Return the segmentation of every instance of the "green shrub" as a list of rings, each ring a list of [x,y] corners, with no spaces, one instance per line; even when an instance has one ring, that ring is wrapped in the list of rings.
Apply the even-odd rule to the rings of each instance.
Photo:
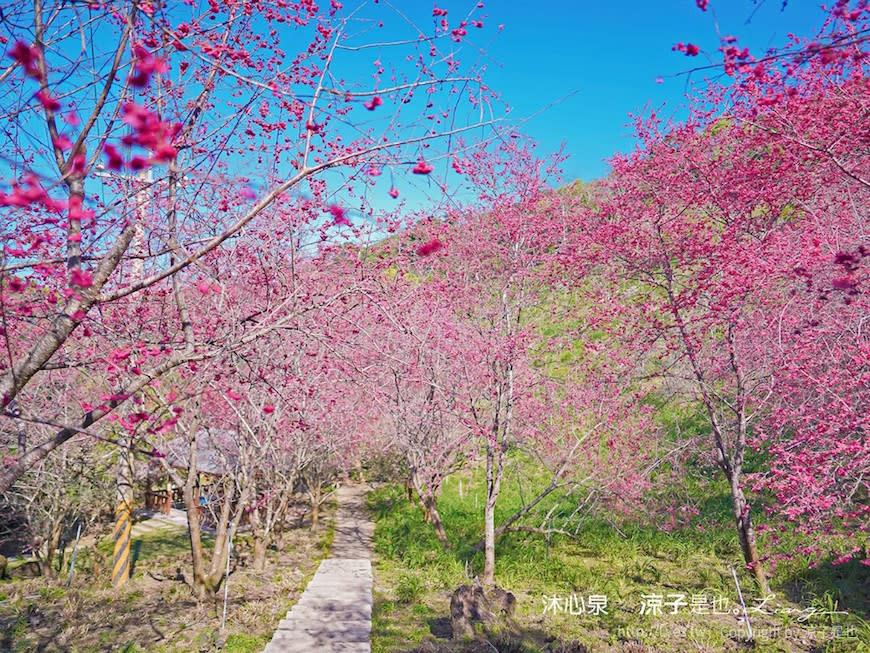
[[[40,588],[39,593],[41,598],[45,600],[50,600],[60,598],[66,595],[66,591],[64,588],[60,587],[45,586]]]
[[[397,600],[403,603],[412,603],[419,599],[422,595],[425,589],[423,582],[414,574],[410,573],[404,573],[400,575],[397,583],[395,592]]]

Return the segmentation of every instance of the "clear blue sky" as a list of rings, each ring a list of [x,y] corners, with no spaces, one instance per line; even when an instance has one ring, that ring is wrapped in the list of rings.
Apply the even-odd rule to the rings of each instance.
[[[741,44],[756,52],[785,43],[789,32],[812,37],[825,19],[819,3],[808,0],[790,0],[783,9],[782,0],[768,0],[760,4],[751,0],[711,0],[707,12],[700,11],[693,0],[629,0],[625,2],[580,0],[489,0],[483,11],[489,15],[489,24],[504,24],[504,30],[487,48],[490,84],[513,106],[516,116],[530,116],[575,90],[576,94],[526,123],[523,131],[538,141],[543,152],[553,151],[564,141],[570,158],[565,165],[565,179],[594,179],[607,173],[606,159],[615,152],[632,149],[631,129],[626,126],[628,113],[641,111],[647,103],[656,108],[665,105],[664,117],[673,114],[686,105],[687,77],[675,75],[718,56],[717,22],[720,34],[739,36]],[[670,50],[677,41],[697,43],[703,50],[700,56],[692,58]],[[440,2],[458,13],[468,7],[468,3]],[[692,79],[703,82],[701,73]]]
[[[788,33],[811,38],[820,30],[826,15],[815,0],[756,0],[709,0],[708,11],[701,11],[692,0],[485,0],[483,9],[475,8],[478,0],[437,0],[434,4],[447,10],[451,29],[470,13],[484,22],[483,30],[468,26],[468,35],[456,46],[443,36],[437,43],[441,53],[455,52],[465,70],[475,63],[487,65],[485,80],[512,108],[511,116],[522,132],[536,140],[540,156],[558,150],[563,142],[568,158],[563,165],[563,182],[601,178],[608,173],[607,161],[615,152],[633,150],[634,142],[629,116],[654,108],[661,117],[684,117],[693,84],[703,85],[705,74],[728,79],[717,70],[684,74],[692,68],[721,61],[719,35],[734,35],[756,55],[788,43]],[[387,23],[376,39],[386,41],[413,38],[419,32],[434,33],[433,0],[368,0],[365,13],[398,10],[402,19]],[[408,175],[399,183],[406,208],[425,208],[442,198],[432,179]],[[379,54],[368,49],[349,65],[356,78],[366,79],[371,74],[371,62]],[[384,175],[370,199],[379,210],[396,205],[386,194],[391,181]],[[702,48],[699,57],[689,57],[670,48],[678,42],[691,42]],[[450,174],[447,160],[436,161],[436,177]],[[346,12],[357,5],[345,1]],[[363,32],[363,40],[372,38],[372,32]],[[382,53],[388,61],[391,51]]]
[[[475,9],[478,0],[437,0],[438,5],[447,9],[451,28],[472,10],[475,18],[484,18],[484,30],[468,26],[468,34],[461,44],[453,45],[445,35],[437,44],[442,53],[456,50],[466,70],[479,55],[487,66],[486,81],[512,106],[514,121],[529,117],[519,128],[538,142],[540,154],[556,151],[563,142],[569,158],[564,165],[564,181],[597,179],[607,174],[606,160],[617,151],[631,150],[634,145],[627,115],[653,106],[662,116],[684,115],[691,78],[678,74],[694,66],[718,60],[719,34],[734,34],[757,54],[786,42],[789,31],[808,37],[815,34],[825,17],[816,0],[789,0],[784,8],[782,0],[710,0],[708,11],[702,12],[692,0],[485,0],[483,9]],[[415,39],[419,29],[430,35],[434,33],[433,0],[366,0],[359,22],[361,42]],[[401,196],[411,208],[421,207],[442,196],[434,182],[433,178],[408,175],[401,181]],[[385,47],[383,53],[375,49],[343,54],[350,66],[344,70],[366,90],[370,88],[374,59],[383,55],[388,62],[394,51]],[[385,211],[397,204],[387,194],[392,176],[384,174],[371,191],[373,205]],[[390,120],[391,106],[372,114],[359,107],[351,114],[351,120]],[[670,49],[677,41],[697,43],[703,51],[693,59]],[[287,52],[307,44],[305,33],[287,32]],[[399,20],[386,21],[383,32],[373,28],[379,15],[400,13]],[[448,160],[441,158],[437,172],[450,175]],[[358,0],[345,0],[345,12],[355,12]],[[695,74],[694,81],[703,82],[702,74]],[[24,35],[9,33],[11,41]]]

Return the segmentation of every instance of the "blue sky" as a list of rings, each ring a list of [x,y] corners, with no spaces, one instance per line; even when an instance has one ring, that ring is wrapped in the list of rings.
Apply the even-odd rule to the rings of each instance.
[[[622,2],[594,0],[484,0],[484,8],[476,8],[477,0],[437,0],[436,5],[447,10],[451,28],[467,15],[483,19],[484,29],[468,28],[468,35],[456,46],[445,36],[437,41],[440,53],[455,53],[464,66],[486,64],[485,80],[512,107],[511,119],[538,144],[539,156],[554,152],[565,143],[562,183],[600,178],[608,173],[607,161],[615,152],[633,150],[634,142],[629,114],[655,109],[660,117],[683,117],[694,84],[703,85],[705,75],[725,76],[716,70],[686,74],[691,68],[721,61],[719,35],[734,35],[756,55],[787,43],[789,32],[812,38],[822,25],[826,14],[815,0],[750,0],[710,0],[707,12],[699,9],[694,0],[630,0]],[[432,0],[368,0],[364,22],[380,10],[399,11],[400,21],[385,22],[383,31],[363,32],[361,40],[391,41],[414,37],[418,30],[433,34]],[[425,209],[442,198],[433,178],[453,180],[447,159],[439,159],[432,179],[407,175],[397,184],[408,209]],[[348,64],[356,79],[367,80],[371,73],[371,61],[378,55],[389,61],[393,50],[366,50]],[[372,190],[370,201],[381,211],[396,205],[386,194],[391,182],[385,175]],[[702,54],[691,58],[670,48],[679,41],[698,44]],[[368,118],[358,111],[352,116]],[[356,6],[346,1],[346,10]]]
[[[811,37],[825,20],[819,3],[808,0],[790,0],[783,9],[782,0],[768,0],[760,4],[751,0],[710,0],[708,11],[700,11],[693,0],[658,0],[615,2],[583,0],[492,0],[484,6],[490,22],[504,24],[503,32],[487,47],[490,82],[514,108],[515,116],[531,116],[573,91],[577,93],[525,123],[523,131],[538,141],[543,152],[553,151],[564,141],[570,158],[565,164],[565,179],[594,179],[607,173],[606,159],[615,152],[633,148],[630,128],[626,127],[628,113],[641,111],[648,102],[653,107],[666,106],[662,116],[678,115],[686,103],[685,94],[690,91],[688,76],[675,76],[718,55],[717,22],[720,33],[739,36],[741,44],[756,52],[785,43],[789,32]],[[678,41],[697,43],[702,49],[701,55],[692,59],[670,49]],[[691,81],[703,82],[703,75],[696,72]]]
[[[630,150],[634,145],[628,115],[652,106],[662,116],[683,116],[692,82],[703,83],[703,75],[679,75],[690,67],[718,60],[719,34],[734,34],[757,54],[786,42],[789,31],[811,37],[823,22],[824,14],[815,0],[789,0],[784,8],[781,0],[710,0],[708,12],[699,11],[694,0],[533,0],[484,0],[484,7],[476,10],[477,0],[437,0],[438,5],[448,10],[451,28],[472,10],[475,18],[483,18],[485,29],[468,28],[468,37],[454,45],[446,35],[437,40],[440,53],[455,51],[466,70],[478,58],[488,68],[484,78],[513,108],[511,115],[522,131],[539,143],[539,154],[551,153],[565,143],[564,181],[597,179],[607,174],[606,160],[616,152]],[[359,42],[389,42],[434,33],[433,0],[362,0],[361,16],[355,22]],[[436,174],[422,177],[408,174],[396,183],[407,208],[423,208],[444,198],[435,181],[439,178],[457,182],[446,157],[435,160]],[[347,73],[356,90],[370,90],[375,59],[383,57],[385,63],[399,57],[398,67],[407,67],[396,48],[388,47],[341,53],[342,75]],[[372,204],[380,211],[388,211],[398,203],[387,195],[393,176],[385,173],[369,191]],[[385,106],[373,114],[358,106],[348,119],[365,129],[367,121],[389,121],[396,108]],[[670,50],[677,41],[698,43],[703,52],[693,59]],[[286,51],[307,45],[305,31],[286,33]],[[336,199],[354,204],[343,195],[344,171],[334,171]],[[11,42],[27,36],[5,25]],[[412,151],[399,168],[413,166],[418,154]],[[356,1],[345,0],[345,13],[355,13]],[[384,15],[390,15],[382,31],[375,25]],[[429,125],[421,116],[427,111],[421,110],[416,124]],[[199,11],[177,4],[176,11]]]

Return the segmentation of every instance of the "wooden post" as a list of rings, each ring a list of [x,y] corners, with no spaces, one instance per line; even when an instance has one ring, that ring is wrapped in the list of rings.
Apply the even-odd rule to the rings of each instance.
[[[133,487],[132,453],[129,446],[129,439],[125,437],[119,447],[117,478],[117,501],[115,513],[115,524],[113,532],[114,540],[114,550],[112,570],[112,584],[115,588],[125,584],[129,578],[130,568],[130,552],[132,521]]]

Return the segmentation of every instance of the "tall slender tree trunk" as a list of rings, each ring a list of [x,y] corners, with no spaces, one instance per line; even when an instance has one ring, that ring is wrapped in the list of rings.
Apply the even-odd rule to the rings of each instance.
[[[206,572],[201,540],[200,516],[196,489],[197,469],[195,426],[193,436],[189,438],[189,446],[190,450],[188,464],[188,471],[183,491],[183,495],[187,514],[189,537],[191,549],[193,578],[192,579],[192,590],[199,601],[204,600],[207,592],[205,580]]]
[[[496,399],[490,438],[486,445],[486,484],[487,490],[484,519],[485,523],[485,546],[483,583],[487,585],[495,585],[495,537],[494,514],[504,472],[507,442],[509,437],[512,417],[514,380],[512,364],[508,363],[500,376],[501,380],[496,387]],[[508,327],[508,334],[512,333]]]
[[[225,578],[225,569],[229,552],[227,545],[228,533],[235,531],[241,516],[243,507],[247,499],[247,494],[244,490],[238,498],[238,503],[235,508],[235,515],[230,519],[235,499],[234,484],[232,479],[226,479],[224,483],[224,494],[221,507],[221,512],[217,522],[214,547],[212,551],[210,566],[206,562],[202,546],[198,507],[191,477],[196,475],[189,474],[185,489],[185,502],[188,509],[188,517],[193,565],[192,590],[198,600],[202,601],[217,592]]]
[[[224,579],[226,562],[228,554],[228,533],[234,532],[243,512],[246,498],[244,493],[238,498],[238,502],[235,506],[235,516],[231,517],[236,501],[234,480],[227,476],[223,482],[223,496],[220,515],[216,527],[214,548],[211,558],[211,564],[209,572],[210,580],[210,587],[212,592],[217,591]]]
[[[484,565],[483,583],[492,586],[495,582],[494,578],[495,570],[495,533],[494,518],[495,508],[500,489],[500,483],[503,470],[503,454],[498,448],[497,443],[488,442],[486,454],[486,485],[487,491],[484,515],[485,528]]]
[[[755,534],[748,505],[737,476],[733,474],[729,480],[731,491],[732,507],[741,550],[746,565],[751,569],[761,591],[766,594],[770,591],[764,568],[760,560],[757,547]]]
[[[293,490],[296,480],[295,474],[285,476],[281,482],[283,486],[280,492],[280,499],[277,506],[273,508],[271,504],[267,506],[265,518],[264,556],[265,551],[272,542],[276,543],[276,547],[280,552],[284,547],[284,535],[286,531],[286,524],[289,508],[294,495]]]
[[[249,491],[246,485],[236,503],[235,484],[232,478],[225,478],[224,483],[221,510],[216,527],[214,547],[211,554],[210,565],[207,563],[202,546],[200,517],[196,484],[198,474],[196,463],[196,440],[195,435],[190,438],[190,452],[188,472],[183,492],[187,513],[192,559],[193,575],[191,584],[194,595],[201,601],[211,596],[219,589],[224,578],[228,552],[227,541],[227,534],[235,531],[243,513]]]
[[[680,333],[685,351],[696,379],[698,391],[709,417],[713,439],[716,461],[729,483],[733,514],[740,546],[746,565],[751,569],[762,592],[768,595],[769,587],[764,569],[758,554],[756,539],[746,499],[741,486],[742,467],[744,462],[749,419],[747,415],[749,392],[736,342],[735,324],[729,323],[726,333],[726,341],[729,358],[729,365],[734,375],[735,396],[729,410],[733,411],[736,419],[736,431],[730,451],[726,448],[726,440],[723,436],[723,430],[714,399],[708,391],[706,375],[698,360],[695,345],[689,335],[673,287],[673,272],[669,266],[664,266],[670,309]],[[660,228],[658,234],[660,242],[665,243]]]

